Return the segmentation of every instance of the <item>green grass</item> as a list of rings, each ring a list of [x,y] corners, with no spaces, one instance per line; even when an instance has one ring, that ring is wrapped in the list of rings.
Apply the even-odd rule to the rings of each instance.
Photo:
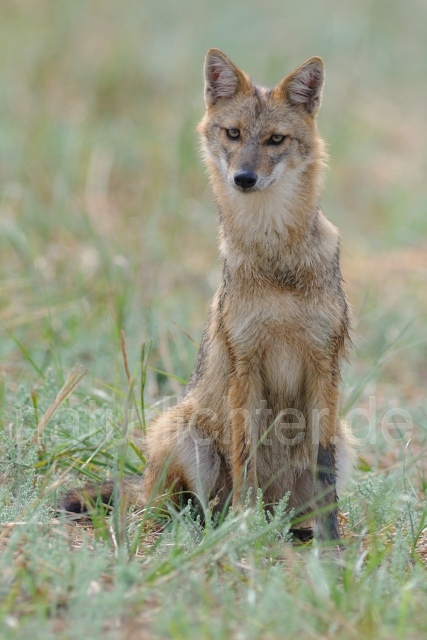
[[[269,0],[265,2],[138,2],[38,0],[5,1],[0,22],[0,415],[0,622],[3,638],[286,638],[424,638],[427,552],[426,521],[427,356],[426,299],[427,200],[425,139],[427,10],[421,0],[347,3]],[[343,377],[342,414],[357,409],[352,423],[359,442],[359,466],[341,502],[345,548],[339,561],[315,544],[294,546],[288,541],[289,515],[266,520],[262,506],[239,515],[230,514],[216,527],[207,511],[204,529],[188,505],[168,519],[149,520],[145,514],[97,511],[91,523],[67,523],[55,516],[54,508],[63,486],[143,471],[145,461],[139,450],[145,426],[160,399],[179,394],[193,366],[210,299],[220,279],[216,212],[197,148],[196,126],[203,113],[202,62],[208,47],[219,46],[258,81],[271,85],[312,54],[324,57],[327,78],[319,126],[328,143],[330,162],[323,202],[325,212],[342,231],[343,273],[355,316],[355,353]],[[70,374],[78,363],[86,373],[74,390],[70,390]],[[124,331],[129,372],[124,366],[120,332]],[[51,416],[38,440],[35,435],[44,416]]]

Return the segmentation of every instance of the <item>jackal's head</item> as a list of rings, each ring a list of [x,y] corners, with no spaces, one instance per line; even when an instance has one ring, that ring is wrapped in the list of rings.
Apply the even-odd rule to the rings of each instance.
[[[319,108],[324,76],[323,61],[317,57],[311,58],[283,79],[272,90],[253,85],[247,75],[237,67],[219,49],[209,49],[204,66],[206,113],[199,127],[203,148],[208,164],[213,170],[214,176],[220,179],[222,189],[248,194],[268,189],[275,184],[293,180],[312,165],[320,164],[323,156],[323,147],[316,128],[315,117]]]

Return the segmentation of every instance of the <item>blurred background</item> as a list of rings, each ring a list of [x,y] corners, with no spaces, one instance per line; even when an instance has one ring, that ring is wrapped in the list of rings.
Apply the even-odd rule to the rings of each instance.
[[[120,346],[120,329],[125,331],[131,370],[137,366],[142,339],[152,340],[149,377],[146,392],[150,402],[164,392],[179,392],[193,365],[211,297],[221,278],[217,246],[217,215],[199,153],[195,127],[204,113],[202,67],[207,48],[219,47],[260,84],[273,85],[308,57],[320,54],[326,65],[326,83],[318,127],[328,143],[330,158],[322,209],[342,231],[343,275],[355,317],[355,354],[344,380],[343,412],[356,404],[366,407],[371,394],[384,409],[403,405],[423,431],[427,429],[426,401],[427,221],[426,158],[427,130],[427,6],[424,0],[324,1],[244,0],[207,2],[83,0],[2,0],[0,28],[0,308],[2,395],[33,386],[50,369],[60,385],[72,365],[80,361],[89,371],[85,385],[97,390],[126,385]]]

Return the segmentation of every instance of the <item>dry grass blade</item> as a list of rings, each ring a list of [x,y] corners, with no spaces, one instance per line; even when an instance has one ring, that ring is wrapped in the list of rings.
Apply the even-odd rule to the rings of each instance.
[[[138,420],[142,428],[143,423],[139,412],[136,399],[133,392],[135,382],[134,378],[132,378],[129,367],[128,360],[126,343],[125,334],[122,329],[120,333],[121,339],[121,346],[123,358],[124,365],[127,378],[129,385],[129,391],[128,396],[133,399],[133,403]]]
[[[127,350],[126,345],[125,334],[123,330],[122,329],[120,333],[121,341],[121,345],[122,351],[125,370],[127,378],[129,383],[131,383],[131,376],[128,363]]]
[[[37,443],[44,429],[60,406],[71,394],[76,388],[88,371],[84,370],[81,365],[76,364],[66,381],[53,402],[43,416],[38,424],[36,432],[32,440],[33,444]]]

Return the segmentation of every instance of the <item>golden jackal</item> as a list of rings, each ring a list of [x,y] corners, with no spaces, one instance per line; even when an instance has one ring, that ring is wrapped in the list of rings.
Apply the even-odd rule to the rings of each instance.
[[[141,507],[149,498],[174,489],[194,494],[204,503],[212,499],[220,510],[233,494],[233,506],[238,507],[251,489],[252,500],[261,487],[265,504],[274,504],[290,490],[290,508],[318,510],[315,527],[320,537],[338,539],[337,488],[352,464],[351,438],[338,417],[340,370],[348,343],[349,315],[339,265],[339,235],[319,207],[325,151],[314,120],[319,107],[324,74],[322,59],[313,56],[271,89],[258,87],[218,49],[210,49],[204,67],[206,113],[198,128],[215,198],[219,211],[223,280],[215,296],[193,374],[178,404],[158,417],[149,427],[145,447],[147,462],[145,478],[125,483],[134,502]],[[80,512],[85,501],[75,492],[67,494],[62,508]],[[105,500],[111,492],[112,483],[105,483],[100,493]]]

